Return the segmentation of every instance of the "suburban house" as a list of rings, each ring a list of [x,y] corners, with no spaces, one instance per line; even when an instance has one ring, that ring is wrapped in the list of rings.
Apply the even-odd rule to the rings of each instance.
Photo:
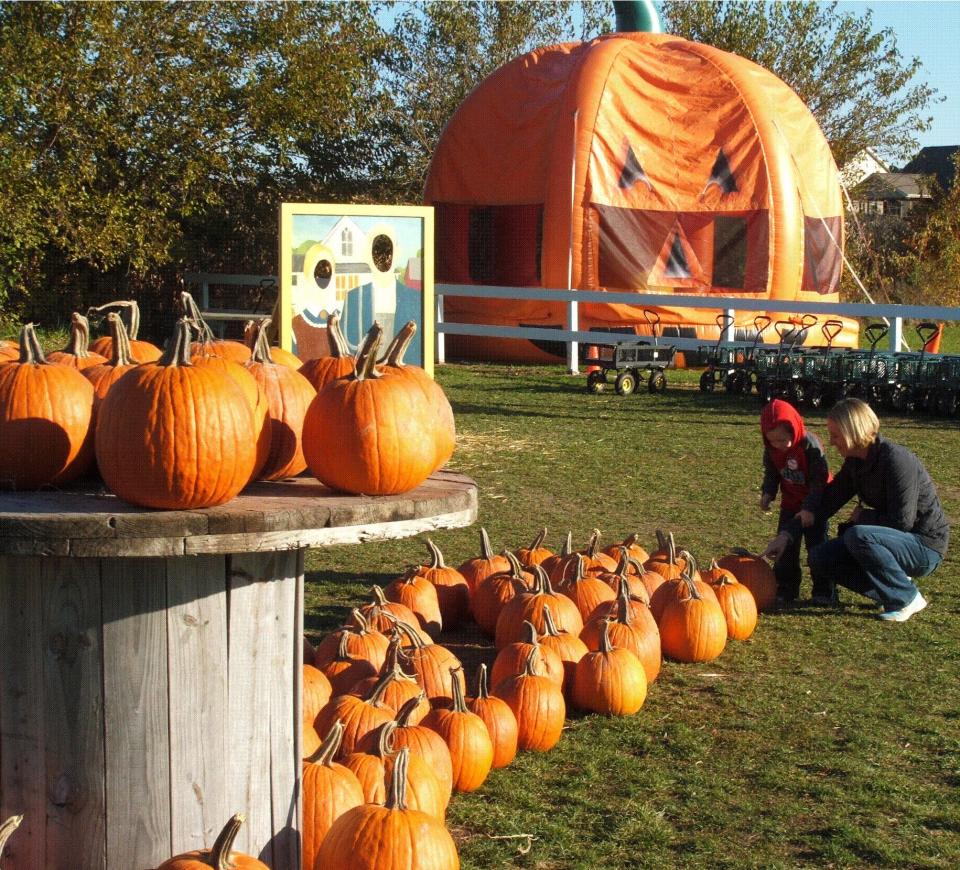
[[[899,171],[873,171],[849,188],[854,210],[862,214],[879,214],[903,217],[920,203],[933,199],[929,179],[932,175],[944,191],[952,186],[955,170],[952,158],[960,146],[933,146],[924,148]]]
[[[886,173],[890,171],[889,165],[880,158],[871,148],[867,147],[862,150],[844,164],[840,171],[841,180],[844,186],[849,190],[874,173]]]

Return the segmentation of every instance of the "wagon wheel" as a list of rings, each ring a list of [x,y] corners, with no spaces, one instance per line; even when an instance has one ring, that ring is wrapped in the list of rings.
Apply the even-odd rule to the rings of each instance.
[[[636,377],[632,372],[626,371],[618,374],[615,384],[615,389],[618,394],[622,396],[626,396],[632,394],[636,387]]]
[[[724,379],[724,384],[725,390],[729,393],[735,393],[740,391],[739,384],[739,371],[735,371],[728,373]]]
[[[699,383],[700,390],[704,392],[713,392],[715,386],[713,372],[709,369],[702,373]]]
[[[776,385],[768,379],[765,379],[758,383],[758,392],[762,403],[767,404],[775,398],[776,394]]]
[[[593,371],[588,374],[587,379],[587,391],[593,394],[598,394],[604,391],[606,384],[605,372],[601,371]]]
[[[813,384],[809,386],[808,391],[807,400],[811,408],[818,409],[824,405],[824,392],[822,387],[818,384]]]
[[[659,369],[651,373],[648,385],[648,389],[650,393],[661,393],[665,391],[667,387],[667,379],[664,371]]]

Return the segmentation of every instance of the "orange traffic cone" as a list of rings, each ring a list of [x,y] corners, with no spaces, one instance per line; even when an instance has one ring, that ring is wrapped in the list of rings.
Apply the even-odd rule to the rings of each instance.
[[[924,346],[924,352],[935,354],[938,353],[944,328],[944,323],[942,322],[937,325],[937,330],[927,341]]]
[[[586,359],[589,360],[595,360],[599,359],[599,354],[598,347],[594,345],[587,346]],[[595,371],[600,371],[601,367],[595,363],[593,364],[588,364],[585,369],[586,373],[588,374]]]

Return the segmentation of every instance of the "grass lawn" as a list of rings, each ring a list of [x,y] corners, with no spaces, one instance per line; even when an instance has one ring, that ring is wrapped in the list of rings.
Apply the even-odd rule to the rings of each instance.
[[[841,591],[841,609],[828,613],[803,607],[763,617],[752,640],[731,645],[707,666],[666,663],[638,715],[618,720],[572,713],[559,746],[547,754],[522,753],[510,767],[493,772],[480,791],[454,797],[447,816],[466,868],[811,867],[956,868],[960,862],[960,539],[946,561],[921,587],[932,604],[906,624],[881,623],[865,600]],[[470,529],[439,532],[433,537],[454,566],[479,552],[479,524],[485,525],[496,549],[526,545],[543,525],[549,528],[547,544],[555,549],[569,529],[578,548],[596,526],[607,544],[636,530],[649,550],[657,528],[667,528],[704,563],[738,545],[760,550],[775,531],[775,515],[758,511],[761,452],[757,399],[702,394],[695,388],[699,372],[670,372],[670,389],[663,395],[587,395],[584,378],[567,376],[561,369],[453,364],[437,371],[456,413],[459,445],[450,465],[477,480],[480,496],[479,523]],[[307,562],[306,627],[313,639],[337,625],[374,582],[383,584],[428,555],[422,538],[310,552]],[[884,415],[883,432],[916,452],[932,473],[949,516],[960,519],[960,424],[952,420]],[[492,645],[473,628],[443,639],[465,662],[472,692],[477,662],[494,660]],[[810,427],[826,440],[823,411],[806,414]]]

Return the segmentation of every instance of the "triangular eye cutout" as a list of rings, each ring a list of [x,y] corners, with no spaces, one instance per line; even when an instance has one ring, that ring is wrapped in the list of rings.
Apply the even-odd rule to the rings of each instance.
[[[703,287],[708,285],[703,268],[679,221],[675,221],[672,227],[666,234],[658,256],[650,270],[647,283],[651,286],[678,287]]]
[[[705,195],[712,185],[716,185],[720,190],[722,195],[737,192],[738,188],[727,158],[722,148],[718,152],[710,177],[701,195],[701,198]]]
[[[692,276],[684,248],[678,233],[674,233],[670,248],[670,252],[664,268],[664,276],[671,278],[691,278]]]
[[[651,192],[653,188],[631,146],[628,143],[627,152],[622,170],[619,177],[618,184],[619,188],[625,190],[632,188],[636,182],[642,181]]]

